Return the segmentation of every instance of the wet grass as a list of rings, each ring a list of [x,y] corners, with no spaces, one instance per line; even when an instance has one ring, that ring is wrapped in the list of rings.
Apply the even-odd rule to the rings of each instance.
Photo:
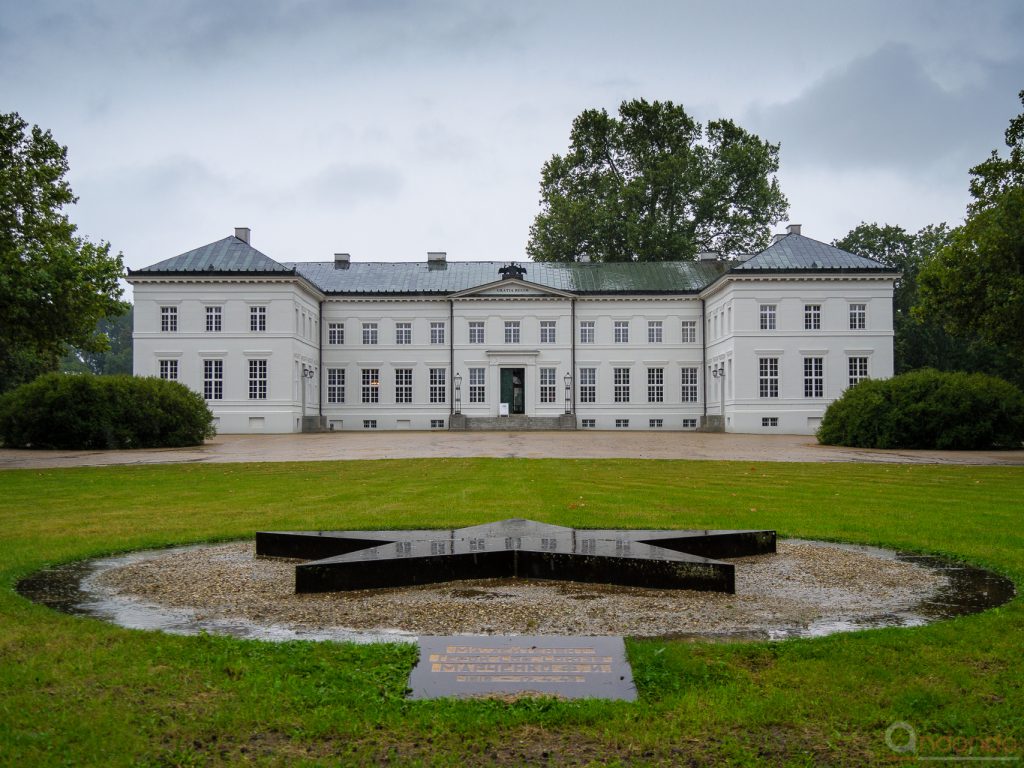
[[[48,564],[143,547],[251,536],[255,529],[461,526],[514,516],[580,527],[776,528],[781,535],[871,543],[950,555],[995,569],[1024,584],[1024,468],[993,467],[767,464],[717,462],[456,459],[293,464],[159,466],[0,472],[0,765],[332,765],[336,764],[567,765],[863,764],[905,760],[885,745],[885,728],[900,720],[916,729],[918,756],[1003,757],[1020,755],[1024,739],[1024,599],[986,613],[915,629],[887,629],[771,644],[716,645],[650,641],[628,643],[641,698],[636,704],[542,700],[407,702],[402,695],[416,651],[409,645],[273,644],[206,636],[185,638],[119,629],[93,620],[64,616],[27,602],[12,591],[16,579]]]

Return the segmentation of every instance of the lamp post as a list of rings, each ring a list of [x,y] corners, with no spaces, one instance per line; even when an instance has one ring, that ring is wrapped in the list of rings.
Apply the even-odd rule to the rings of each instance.
[[[312,379],[315,375],[313,368],[303,364],[302,369],[301,395],[302,409],[301,411],[303,422],[306,416],[306,389],[308,385],[308,380]]]
[[[564,378],[565,388],[565,414],[571,414],[571,397],[572,377],[571,373],[567,372]]]
[[[462,377],[460,373],[456,373],[454,377],[454,385],[455,389],[454,398],[454,414],[461,414],[461,389]]]
[[[725,377],[726,373],[724,363],[713,364],[712,373],[713,377],[719,381],[719,392],[722,423],[723,430],[725,423]]]

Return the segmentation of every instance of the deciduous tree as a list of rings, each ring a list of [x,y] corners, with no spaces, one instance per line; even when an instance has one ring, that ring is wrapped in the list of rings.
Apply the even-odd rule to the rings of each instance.
[[[1009,153],[1004,159],[995,150],[986,161],[972,168],[970,188],[973,200],[969,206],[965,223],[954,231],[950,242],[923,267],[920,277],[920,316],[935,318],[953,333],[975,334],[991,342],[1004,345],[1020,360],[1024,360],[1024,197],[1024,116],[1023,112],[1011,121],[1005,135]],[[1024,90],[1019,97],[1024,105]]]
[[[70,222],[65,209],[77,201],[65,177],[68,171],[67,150],[56,142],[50,132],[28,124],[16,113],[0,114],[0,392],[8,389],[45,371],[55,370],[69,344],[90,351],[105,349],[106,337],[96,331],[98,319],[122,314],[128,306],[119,300],[122,293],[118,280],[123,270],[121,255],[111,255],[109,242],[94,243],[76,234],[76,226]]]
[[[573,121],[568,154],[553,156],[542,168],[540,212],[531,228],[527,251],[536,261],[655,261],[691,259],[698,251],[718,251],[725,254],[754,252],[768,245],[771,225],[783,219],[789,207],[776,179],[779,145],[768,143],[729,120],[714,120],[703,126],[674,103],[640,100],[622,102],[616,119],[603,110],[586,110]]]

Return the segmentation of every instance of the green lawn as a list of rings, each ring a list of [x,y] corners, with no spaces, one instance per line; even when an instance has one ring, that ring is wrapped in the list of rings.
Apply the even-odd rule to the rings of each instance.
[[[511,705],[488,701],[406,702],[402,692],[416,653],[412,645],[274,644],[204,636],[188,638],[124,630],[100,622],[61,615],[27,602],[12,592],[16,579],[48,564],[149,546],[251,536],[256,529],[452,527],[517,516],[578,527],[776,528],[780,535],[870,543],[954,555],[997,570],[1024,584],[1024,468],[997,467],[771,464],[624,460],[596,461],[474,459],[287,464],[159,466],[0,472],[0,765],[414,764],[461,765],[491,764],[866,764],[903,760],[885,745],[885,730],[895,720],[914,726],[920,756],[1018,756],[1024,747],[1024,599],[979,615],[915,629],[875,630],[812,640],[726,645],[649,641],[627,643],[640,693],[638,703],[524,701]]]

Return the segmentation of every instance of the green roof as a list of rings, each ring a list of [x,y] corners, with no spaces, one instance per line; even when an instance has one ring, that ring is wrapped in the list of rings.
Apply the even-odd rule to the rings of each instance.
[[[355,262],[339,270],[333,262],[294,263],[289,265],[323,292],[329,294],[371,295],[384,294],[450,294],[498,281],[502,277],[498,272],[505,262],[449,262],[439,265],[417,262]],[[522,279],[527,282],[570,293],[590,294],[691,293],[700,291],[727,270],[727,262],[681,262],[631,263],[549,263],[517,262],[526,272]]]
[[[236,237],[231,236],[139,270],[129,270],[129,276],[210,275],[295,275],[303,278],[327,295],[448,295],[499,281],[503,262],[489,261],[459,262],[352,262],[341,267],[332,262],[277,262]],[[525,271],[523,281],[576,295],[685,294],[701,292],[724,275],[775,272],[834,272],[865,271],[895,274],[895,270],[871,260],[795,233],[782,236],[762,252],[742,262],[730,261],[699,261],[591,263],[557,263],[517,262]]]

